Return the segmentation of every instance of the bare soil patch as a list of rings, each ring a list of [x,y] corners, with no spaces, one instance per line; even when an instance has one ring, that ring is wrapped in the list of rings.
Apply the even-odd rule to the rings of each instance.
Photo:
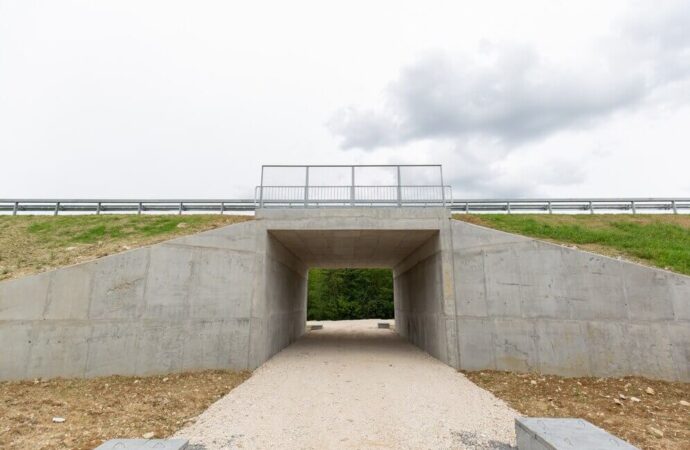
[[[197,372],[145,377],[114,376],[89,379],[58,379],[12,382],[0,382],[0,449],[29,449],[33,450],[66,449],[91,450],[107,439],[120,438],[139,438],[149,432],[160,438],[168,436],[181,427],[194,422],[196,416],[249,377],[250,373],[221,370],[210,370]],[[53,417],[65,418],[64,423],[53,423]]]
[[[488,390],[524,415],[534,417],[571,417],[582,418],[643,449],[655,449],[684,450],[690,448],[690,406],[680,402],[690,402],[690,383],[670,382],[651,380],[640,377],[608,378],[568,378],[550,375],[526,374],[492,371],[462,372],[472,381],[481,387]]]

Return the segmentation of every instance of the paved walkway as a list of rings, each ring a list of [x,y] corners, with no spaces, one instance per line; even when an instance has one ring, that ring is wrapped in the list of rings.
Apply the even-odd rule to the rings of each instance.
[[[469,381],[461,374],[408,343],[391,330],[377,329],[377,321],[362,321],[323,322],[324,329],[310,332],[260,367],[251,378],[206,410],[194,424],[179,431],[176,435],[190,438],[194,449],[376,449],[509,449],[514,443],[514,419],[517,413],[502,402]]]

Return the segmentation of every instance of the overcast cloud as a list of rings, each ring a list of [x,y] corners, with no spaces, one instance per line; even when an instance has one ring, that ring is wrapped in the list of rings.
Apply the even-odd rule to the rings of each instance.
[[[690,79],[690,2],[680,2],[667,9],[654,7],[656,14],[641,10],[621,25],[621,34],[591,43],[589,53],[582,55],[571,55],[558,61],[550,60],[529,45],[483,42],[473,55],[441,53],[426,55],[401,70],[398,78],[385,89],[384,101],[380,108],[348,106],[338,111],[329,123],[330,130],[342,138],[342,147],[367,149],[404,144],[414,140],[464,137],[478,135],[500,140],[505,146],[512,147],[567,128],[593,125],[615,112],[633,108],[669,84]]]
[[[252,197],[262,164],[350,164],[441,163],[457,197],[535,196],[689,196],[690,132],[690,2],[683,0],[654,1],[606,0],[534,0],[525,2],[436,0],[418,1],[394,0],[333,2],[314,0],[236,2],[168,0],[0,0],[0,197]]]

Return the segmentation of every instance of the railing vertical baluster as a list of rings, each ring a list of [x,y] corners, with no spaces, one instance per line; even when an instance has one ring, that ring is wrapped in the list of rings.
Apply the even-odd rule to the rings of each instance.
[[[402,198],[401,183],[401,179],[400,166],[397,166],[397,198],[398,206],[401,207],[402,205]]]
[[[304,199],[304,204],[305,208],[308,207],[309,197],[309,166],[306,166],[305,174],[305,178]]]
[[[351,206],[355,205],[355,165],[351,166],[351,183],[350,190]]]

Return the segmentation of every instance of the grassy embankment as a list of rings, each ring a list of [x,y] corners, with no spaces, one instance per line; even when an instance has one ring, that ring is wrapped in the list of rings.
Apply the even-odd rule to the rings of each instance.
[[[452,216],[456,219],[504,231],[528,236],[557,243],[574,245],[581,249],[616,257],[620,257],[640,263],[690,275],[690,215],[592,215],[480,214],[461,214]]]
[[[111,254],[218,227],[252,219],[252,216],[206,215],[75,215],[71,216],[0,216],[0,280],[8,279],[94,259]]]

